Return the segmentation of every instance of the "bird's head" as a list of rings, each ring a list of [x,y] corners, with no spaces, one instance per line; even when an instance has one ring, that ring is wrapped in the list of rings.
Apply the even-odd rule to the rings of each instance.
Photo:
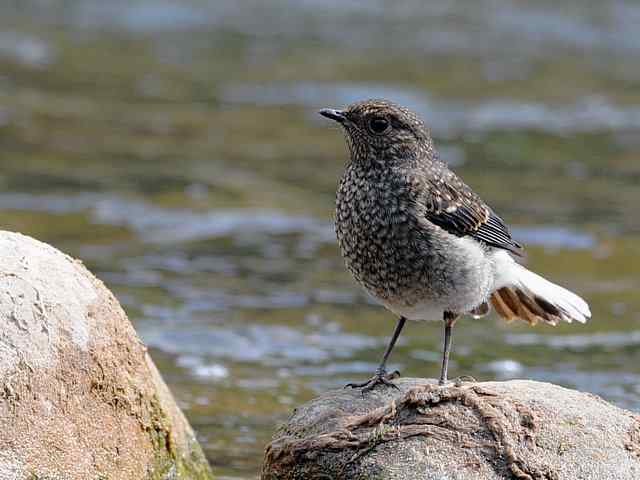
[[[420,118],[412,111],[386,100],[374,99],[354,103],[341,110],[325,108],[319,111],[321,115],[337,122],[344,128],[351,156],[351,161],[366,161],[373,158],[379,161],[392,161],[410,157],[414,158],[423,155],[431,155],[433,147],[429,130]]]

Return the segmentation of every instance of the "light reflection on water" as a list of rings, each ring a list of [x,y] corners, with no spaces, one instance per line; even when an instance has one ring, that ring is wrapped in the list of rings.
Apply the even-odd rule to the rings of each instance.
[[[530,328],[521,324],[506,325],[491,317],[481,321],[463,320],[456,329],[452,370],[482,379],[534,378],[594,392],[624,407],[640,409],[640,289],[639,194],[640,168],[640,64],[631,60],[639,48],[635,32],[640,9],[632,1],[608,0],[593,8],[575,0],[527,5],[519,1],[417,2],[306,1],[248,2],[55,0],[0,4],[0,217],[3,227],[34,235],[82,258],[117,294],[194,426],[218,475],[230,478],[255,478],[263,448],[277,423],[296,405],[327,389],[369,376],[393,327],[393,319],[354,285],[337,254],[331,219],[335,186],[346,154],[341,135],[315,114],[318,107],[342,105],[365,96],[390,97],[421,112],[432,126],[441,154],[513,227],[514,236],[527,245],[528,266],[586,296],[595,315],[590,324]],[[390,361],[407,376],[435,376],[438,371],[441,325],[431,322],[409,325]]]

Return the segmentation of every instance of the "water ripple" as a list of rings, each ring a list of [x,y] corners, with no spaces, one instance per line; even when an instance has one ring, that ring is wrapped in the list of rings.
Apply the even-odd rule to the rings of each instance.
[[[409,105],[427,120],[430,127],[440,136],[452,137],[460,134],[504,130],[532,129],[556,134],[640,129],[640,105],[616,105],[603,96],[586,97],[573,104],[559,105],[504,99],[485,100],[474,102],[451,101],[430,98],[426,91],[389,84],[359,83],[327,83],[298,82],[294,83],[281,83],[230,85],[223,89],[221,95],[224,100],[231,103],[246,103],[269,106],[278,105],[298,105],[316,109],[327,106],[340,107],[365,98],[385,98],[400,104]]]
[[[588,350],[595,348],[617,348],[635,346],[640,346],[640,331],[625,331],[623,332],[606,332],[586,334],[562,335],[554,335],[554,336],[531,333],[517,334],[507,334],[504,339],[512,345],[520,346],[525,345],[542,345],[556,349]]]
[[[199,212],[184,208],[163,208],[152,204],[111,196],[88,193],[69,195],[45,195],[14,193],[0,193],[0,210],[17,210],[40,211],[58,214],[88,211],[95,223],[125,226],[137,232],[144,241],[149,243],[166,244],[224,237],[241,237],[245,239],[255,239],[256,234],[276,235],[303,234],[311,243],[304,244],[312,251],[317,243],[335,243],[335,237],[332,223],[328,220],[300,215],[291,215],[278,210],[222,209]],[[562,227],[540,225],[532,227],[512,227],[513,235],[525,244],[574,249],[593,248],[596,240],[588,233]],[[159,262],[158,257],[150,256],[146,258],[150,264],[178,270],[194,263],[181,258],[166,258]],[[232,265],[220,263],[220,260],[211,259],[199,264],[198,268],[233,269]]]
[[[32,15],[45,18],[51,16],[79,26],[103,26],[125,28],[133,32],[156,33],[206,27],[220,28],[256,39],[312,37],[315,41],[337,42],[353,49],[389,46],[383,31],[394,35],[393,49],[418,49],[422,53],[483,53],[519,50],[531,58],[542,53],[549,55],[549,45],[558,49],[577,48],[608,52],[633,52],[640,48],[635,36],[640,10],[636,3],[625,0],[611,0],[599,2],[596,8],[578,0],[566,0],[561,6],[532,4],[507,0],[479,0],[475,2],[454,1],[434,3],[408,0],[402,2],[364,1],[273,0],[267,3],[260,0],[246,0],[242,2],[219,0],[211,4],[192,1],[180,2],[138,0],[102,2],[98,0],[85,0],[60,8],[59,2],[37,3]]]
[[[148,328],[143,324],[140,329],[141,335],[147,344],[170,354],[219,358],[241,362],[259,362],[264,365],[286,365],[291,364],[300,365],[300,362],[319,363],[338,358],[350,358],[356,351],[377,346],[379,342],[376,338],[342,332],[338,335],[329,329],[308,334],[292,328],[280,325],[264,325],[256,324],[233,327],[202,327],[181,325],[173,327],[167,326],[161,329],[153,322],[149,322]],[[202,363],[190,362],[197,366]]]

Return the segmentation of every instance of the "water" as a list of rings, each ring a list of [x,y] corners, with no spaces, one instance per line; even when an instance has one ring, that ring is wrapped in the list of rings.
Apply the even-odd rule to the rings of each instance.
[[[318,108],[339,105],[368,96],[383,96],[411,105],[428,119],[442,155],[513,227],[514,236],[527,245],[527,265],[588,298],[595,317],[589,324],[534,328],[487,319],[462,321],[456,329],[452,374],[468,373],[479,379],[535,378],[593,392],[623,407],[640,410],[640,215],[640,62],[636,32],[640,9],[633,1],[527,3],[503,0],[435,2],[289,1],[147,1],[50,0],[5,2],[0,7],[0,220],[4,228],[33,235],[79,257],[116,292],[198,434],[218,476],[246,480],[257,476],[263,448],[275,427],[293,407],[327,389],[365,378],[374,370],[394,321],[355,286],[339,259],[331,224],[335,186],[346,156],[341,133],[315,113]],[[411,376],[434,376],[439,372],[440,324],[409,324],[391,360],[392,366]]]

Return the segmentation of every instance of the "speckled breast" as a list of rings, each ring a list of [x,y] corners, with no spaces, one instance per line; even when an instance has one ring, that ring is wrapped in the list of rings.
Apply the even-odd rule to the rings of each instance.
[[[387,171],[363,171],[350,164],[342,177],[337,191],[336,206],[336,230],[338,242],[347,267],[357,280],[375,297],[384,302],[401,303],[411,305],[424,299],[426,286],[430,284],[428,262],[423,252],[428,251],[429,238],[419,227],[411,205],[410,192],[400,179],[395,178]]]

